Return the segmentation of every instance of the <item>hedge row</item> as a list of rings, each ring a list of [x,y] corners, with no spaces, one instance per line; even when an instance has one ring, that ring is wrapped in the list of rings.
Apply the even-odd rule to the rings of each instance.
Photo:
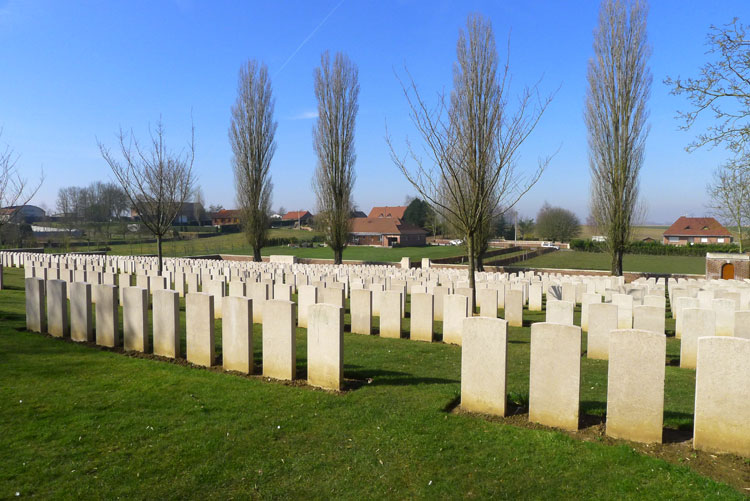
[[[682,246],[667,245],[657,242],[644,242],[636,241],[628,244],[625,251],[628,254],[662,255],[683,256],[704,256],[708,252],[715,252],[738,253],[740,248],[734,244],[697,244]],[[604,242],[596,242],[591,240],[575,239],[570,242],[570,246],[571,250],[590,252],[606,252],[606,247]]]

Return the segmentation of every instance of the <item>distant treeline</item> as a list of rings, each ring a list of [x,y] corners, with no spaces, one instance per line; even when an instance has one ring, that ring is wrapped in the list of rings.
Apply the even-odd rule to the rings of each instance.
[[[688,256],[704,256],[708,252],[714,252],[739,253],[739,246],[732,244],[697,244],[681,246],[671,245],[667,245],[657,242],[647,242],[635,241],[628,244],[625,250],[626,254],[659,255]],[[591,240],[579,239],[575,239],[570,242],[571,250],[590,252],[606,252],[606,244],[603,242],[596,242]]]

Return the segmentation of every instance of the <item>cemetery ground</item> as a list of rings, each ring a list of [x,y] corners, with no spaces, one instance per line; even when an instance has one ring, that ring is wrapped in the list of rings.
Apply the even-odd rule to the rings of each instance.
[[[403,256],[418,262],[423,257],[432,259],[464,255],[466,251],[465,246],[437,246],[388,248],[364,246],[349,246],[344,251],[344,259],[371,262],[399,262]],[[248,245],[243,232],[190,240],[166,241],[163,245],[164,256],[173,257],[222,254],[252,255],[252,248]],[[625,271],[657,273],[702,274],[706,271],[704,257],[641,255],[628,255],[624,259]],[[609,255],[602,253],[592,253],[573,251],[560,251],[517,263],[512,266],[535,268],[610,270]],[[328,247],[303,247],[275,246],[262,249],[262,255],[294,255],[301,258],[332,259],[333,253]],[[119,255],[154,255],[156,251],[156,243],[134,243],[110,245],[110,254]],[[313,238],[310,232],[295,230],[272,230],[271,237],[278,238],[294,236],[300,240]],[[493,261],[514,256],[516,254],[506,254],[501,256],[487,258],[484,264],[493,265]]]
[[[218,254],[231,254],[252,255],[252,250],[243,233],[232,233],[191,240],[167,241],[163,243],[163,255],[169,257],[194,256]],[[364,246],[348,246],[344,252],[344,259],[374,262],[399,262],[403,256],[418,260],[423,257],[434,258],[459,256],[466,253],[464,246],[435,246],[388,248]],[[262,249],[262,255],[293,255],[304,258],[333,259],[333,253],[330,248],[320,247],[318,243],[315,247],[268,246]],[[111,255],[143,255],[156,254],[156,243],[134,243],[113,245],[109,246]],[[301,242],[310,240],[315,234],[310,232],[297,230],[271,230],[268,238],[296,238]]]
[[[705,274],[706,266],[705,256],[672,256],[625,254],[623,261],[623,268],[625,272],[638,272],[664,274]],[[610,270],[611,258],[609,254],[603,253],[572,251],[557,251],[514,264],[513,267],[544,268],[588,270]]]
[[[524,328],[509,328],[508,379],[510,418],[491,418],[463,413],[457,407],[460,396],[460,346],[345,334],[344,361],[345,392],[335,393],[305,387],[305,329],[297,332],[297,382],[289,384],[190,366],[187,362],[107,349],[31,333],[24,330],[23,270],[5,269],[5,287],[0,296],[0,498],[19,496],[88,498],[281,497],[407,498],[490,497],[583,498],[594,497],[703,498],[742,499],[750,486],[750,461],[731,455],[716,455],[692,450],[689,440],[693,423],[695,372],[675,366],[680,342],[668,337],[663,445],[643,445],[610,439],[603,435],[603,417],[606,410],[607,362],[582,358],[581,391],[582,430],[573,434],[528,424],[525,407],[528,397],[530,321],[543,321],[543,313],[524,312]],[[254,337],[255,373],[260,373],[261,328],[256,324]],[[217,320],[217,356],[221,357],[221,320]],[[669,318],[666,329],[671,335],[675,324]],[[403,332],[408,332],[408,316],[403,322]],[[184,302],[181,307],[184,334]]]

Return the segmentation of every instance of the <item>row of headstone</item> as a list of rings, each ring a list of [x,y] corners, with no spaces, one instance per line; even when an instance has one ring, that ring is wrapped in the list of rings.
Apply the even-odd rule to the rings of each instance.
[[[615,438],[647,443],[662,441],[663,427],[666,337],[662,334],[636,329],[616,329],[609,333],[606,434]],[[698,340],[694,427],[694,447],[701,450],[750,455],[750,339],[724,337],[703,337]],[[536,322],[531,328],[529,392],[529,421],[567,430],[578,430],[579,424],[581,366],[580,362],[581,330],[578,326]],[[467,411],[506,416],[507,332],[508,323],[504,320],[476,317],[464,320],[461,371],[461,407]]]
[[[155,355],[171,358],[181,358],[181,339],[179,293],[168,289],[153,291],[152,324],[149,329],[149,297],[147,289],[135,286],[122,288],[122,336],[120,332],[118,287],[106,284],[93,285],[83,282],[72,282],[69,301],[66,291],[68,283],[60,280],[45,281],[39,278],[26,278],[25,285],[26,325],[28,330],[109,347],[122,347],[127,351],[151,352]],[[215,365],[215,304],[223,305],[222,339],[222,363],[225,370],[253,374],[253,299],[241,296],[216,297],[206,292],[187,293],[185,298],[186,334],[186,359],[196,365],[209,367]],[[343,343],[344,309],[338,305],[315,304],[308,307],[307,352],[308,384],[340,391],[343,383]],[[262,303],[265,313],[263,321],[263,375],[270,378],[291,380],[296,378],[296,304],[287,300],[267,300]],[[97,322],[94,326],[94,309]]]

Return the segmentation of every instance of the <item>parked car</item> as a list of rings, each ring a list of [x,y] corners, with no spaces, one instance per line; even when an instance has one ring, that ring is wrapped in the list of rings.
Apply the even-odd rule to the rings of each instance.
[[[454,239],[454,240],[449,241],[450,245],[456,246],[463,245],[464,241],[461,239]]]
[[[557,250],[559,250],[559,246],[556,245],[552,242],[542,242],[541,247],[544,248],[549,248]]]

